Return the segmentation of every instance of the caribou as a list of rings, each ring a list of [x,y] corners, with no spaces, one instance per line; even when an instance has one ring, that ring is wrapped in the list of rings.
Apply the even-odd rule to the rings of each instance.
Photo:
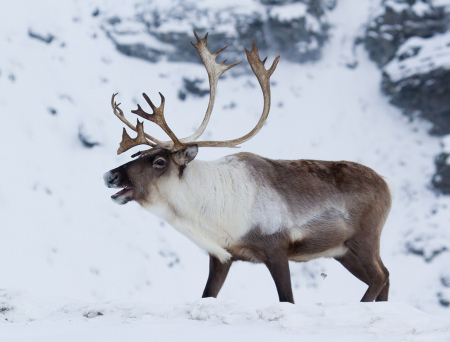
[[[239,63],[225,64],[226,60],[218,64],[216,58],[226,47],[212,54],[207,46],[207,34],[201,39],[194,30],[197,42],[192,44],[198,52],[208,74],[210,89],[209,103],[203,120],[197,131],[188,137],[179,139],[167,125],[164,115],[165,98],[160,92],[161,104],[157,108],[144,92],[143,96],[153,111],[150,115],[138,105],[133,113],[160,126],[171,140],[161,141],[144,132],[143,124],[138,118],[136,127],[126,119],[113,94],[111,101],[113,112],[126,126],[137,133],[136,138],[131,138],[124,127],[118,155],[137,145],[148,145],[149,149],[135,153],[135,159],[104,174],[106,187],[122,189],[111,197],[118,205],[134,201],[147,210],[163,219],[209,254],[209,275],[202,297],[217,297],[224,283],[232,263],[238,260],[265,264],[274,280],[280,301],[294,303],[288,261],[303,262],[322,257],[333,258],[369,287],[360,301],[387,301],[389,288],[389,274],[380,257],[380,236],[391,206],[391,192],[385,179],[370,168],[354,162],[309,160],[273,160],[250,153],[236,153],[214,161],[200,161],[195,159],[199,147],[236,147],[255,136],[260,130],[268,116],[270,107],[270,78],[277,66],[280,56],[276,57],[268,70],[264,65],[268,57],[261,61],[255,40],[250,51],[244,48],[249,64],[261,87],[264,101],[261,117],[255,127],[247,134],[237,139],[222,141],[197,141],[207,126],[213,109],[218,79],[225,72]]]

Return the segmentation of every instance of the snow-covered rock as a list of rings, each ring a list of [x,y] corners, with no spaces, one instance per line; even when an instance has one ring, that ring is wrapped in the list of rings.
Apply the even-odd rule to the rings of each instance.
[[[396,53],[399,46],[412,37],[428,38],[440,33],[446,32],[450,21],[448,16],[449,4],[443,1],[423,0],[383,0],[381,7],[376,9],[372,14],[372,18],[367,27],[363,41],[366,49],[369,51],[369,56],[377,63],[379,67],[382,67],[392,59]]]
[[[390,102],[403,109],[404,113],[413,118],[424,118],[433,124],[429,133],[439,135],[450,135],[450,32],[428,38],[412,37],[400,46],[394,57],[383,69],[382,91],[390,96]],[[436,172],[432,180],[433,187],[443,194],[450,194],[450,169],[448,165],[448,151],[444,151],[435,158]],[[449,139],[444,139],[444,149],[448,149],[445,142]]]
[[[406,114],[419,116],[433,122],[432,134],[444,135],[450,133],[450,32],[439,34],[429,38],[412,37],[400,46],[394,57],[383,69],[382,90],[391,97],[391,102],[404,109]]]
[[[450,32],[437,35],[431,38],[412,37],[399,47],[394,57],[383,69],[386,75],[392,83],[398,83],[399,81],[407,79],[413,76],[421,76],[432,72],[438,69],[446,70],[450,70]]]
[[[431,0],[383,0],[380,6],[372,10],[372,18],[367,26],[363,41],[371,59],[375,60],[382,71],[383,76],[381,86],[383,92],[389,96],[391,103],[399,107],[412,119],[420,117],[430,121],[432,125],[429,133],[437,135],[445,135],[450,133],[450,63],[450,35],[447,31],[450,26],[450,5],[449,1]],[[431,182],[434,188],[442,193],[449,194],[445,184],[450,183],[447,174],[445,161],[447,157],[445,153],[436,157],[436,173]],[[408,248],[409,251],[419,254],[414,248]]]
[[[284,58],[299,62],[319,59],[323,45],[327,39],[329,26],[326,19],[326,11],[334,7],[331,1],[325,2],[317,0],[287,1],[248,1],[237,0],[220,2],[209,0],[198,1],[182,0],[172,0],[161,2],[151,1],[137,5],[131,15],[124,15],[121,11],[99,14],[103,19],[103,29],[121,53],[154,62],[162,60],[200,62],[197,52],[189,45],[194,28],[201,36],[209,32],[211,52],[217,50],[225,45],[229,46],[222,56],[231,60],[241,60],[245,57],[243,46],[251,46],[252,38],[257,41],[261,52],[272,54],[283,54]]]

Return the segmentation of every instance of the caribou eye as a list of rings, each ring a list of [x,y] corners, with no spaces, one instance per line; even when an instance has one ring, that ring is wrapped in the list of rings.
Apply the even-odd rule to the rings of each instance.
[[[157,168],[162,168],[166,166],[166,162],[163,158],[159,158],[155,160],[154,159],[153,166]]]

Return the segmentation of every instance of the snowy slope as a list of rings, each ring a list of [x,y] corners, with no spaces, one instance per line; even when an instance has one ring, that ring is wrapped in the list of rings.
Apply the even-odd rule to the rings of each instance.
[[[433,156],[441,151],[441,139],[427,135],[430,124],[422,121],[409,122],[380,92],[381,74],[361,46],[353,51],[353,42],[376,4],[355,6],[353,1],[340,2],[327,17],[334,27],[320,61],[300,65],[282,60],[272,78],[273,108],[264,129],[240,149],[273,158],[300,159],[350,160],[365,164],[391,180],[396,185],[396,195],[391,213],[382,236],[382,257],[391,274],[391,304],[356,304],[367,288],[333,260],[317,260],[304,264],[290,264],[296,307],[274,305],[275,310],[288,310],[286,321],[268,322],[253,308],[269,307],[278,300],[269,272],[262,266],[236,262],[217,301],[196,301],[201,295],[208,271],[208,256],[165,223],[143,211],[134,203],[119,207],[110,200],[111,191],[103,186],[102,173],[129,160],[132,152],[115,156],[123,125],[111,114],[110,95],[117,91],[125,113],[134,108],[143,90],[153,99],[160,90],[166,97],[166,118],[179,137],[189,135],[201,122],[208,99],[188,97],[182,102],[177,95],[184,77],[206,78],[206,72],[199,64],[161,62],[154,64],[120,55],[100,27],[102,17],[118,11],[133,14],[133,7],[129,1],[47,1],[21,3],[10,0],[0,14],[0,127],[2,188],[0,192],[0,317],[4,317],[0,337],[6,340],[66,340],[95,339],[100,334],[113,337],[132,336],[142,339],[148,329],[164,329],[170,337],[177,333],[193,334],[197,326],[224,337],[234,336],[246,328],[246,319],[238,318],[236,326],[228,330],[213,320],[201,324],[191,319],[210,315],[202,303],[213,306],[213,316],[223,321],[223,306],[250,316],[249,330],[266,337],[298,338],[298,333],[318,331],[317,340],[337,333],[343,337],[408,336],[413,340],[432,340],[435,333],[443,341],[450,320],[418,312],[414,307],[434,315],[449,316],[450,274],[448,270],[450,238],[448,229],[450,200],[444,196],[437,197],[429,188],[433,171]],[[214,113],[204,139],[222,139],[240,136],[250,130],[260,115],[262,98],[253,75],[243,75],[237,78],[227,77],[220,80]],[[204,148],[197,158],[210,161],[235,151]],[[376,324],[374,335],[364,327],[379,316],[384,323]],[[29,36],[29,30],[44,37],[55,36],[49,44]],[[99,146],[85,148],[79,138],[79,133]],[[100,310],[102,317],[82,318],[90,310]],[[166,138],[157,128],[145,126],[159,137]],[[353,60],[359,61],[356,70],[345,66]],[[423,335],[416,339],[411,330],[423,331]],[[292,328],[294,332],[283,333],[283,324]],[[123,315],[138,320],[129,325]],[[100,16],[91,16],[97,8],[101,9]],[[176,317],[169,320],[161,319],[165,315]],[[341,323],[347,313],[349,322]]]

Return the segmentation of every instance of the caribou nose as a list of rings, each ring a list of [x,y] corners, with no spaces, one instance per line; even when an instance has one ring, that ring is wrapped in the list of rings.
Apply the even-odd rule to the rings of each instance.
[[[120,177],[121,179],[120,174],[119,172],[110,171],[106,173],[105,173],[103,177],[104,179],[105,185],[110,188],[117,187],[119,187]]]

